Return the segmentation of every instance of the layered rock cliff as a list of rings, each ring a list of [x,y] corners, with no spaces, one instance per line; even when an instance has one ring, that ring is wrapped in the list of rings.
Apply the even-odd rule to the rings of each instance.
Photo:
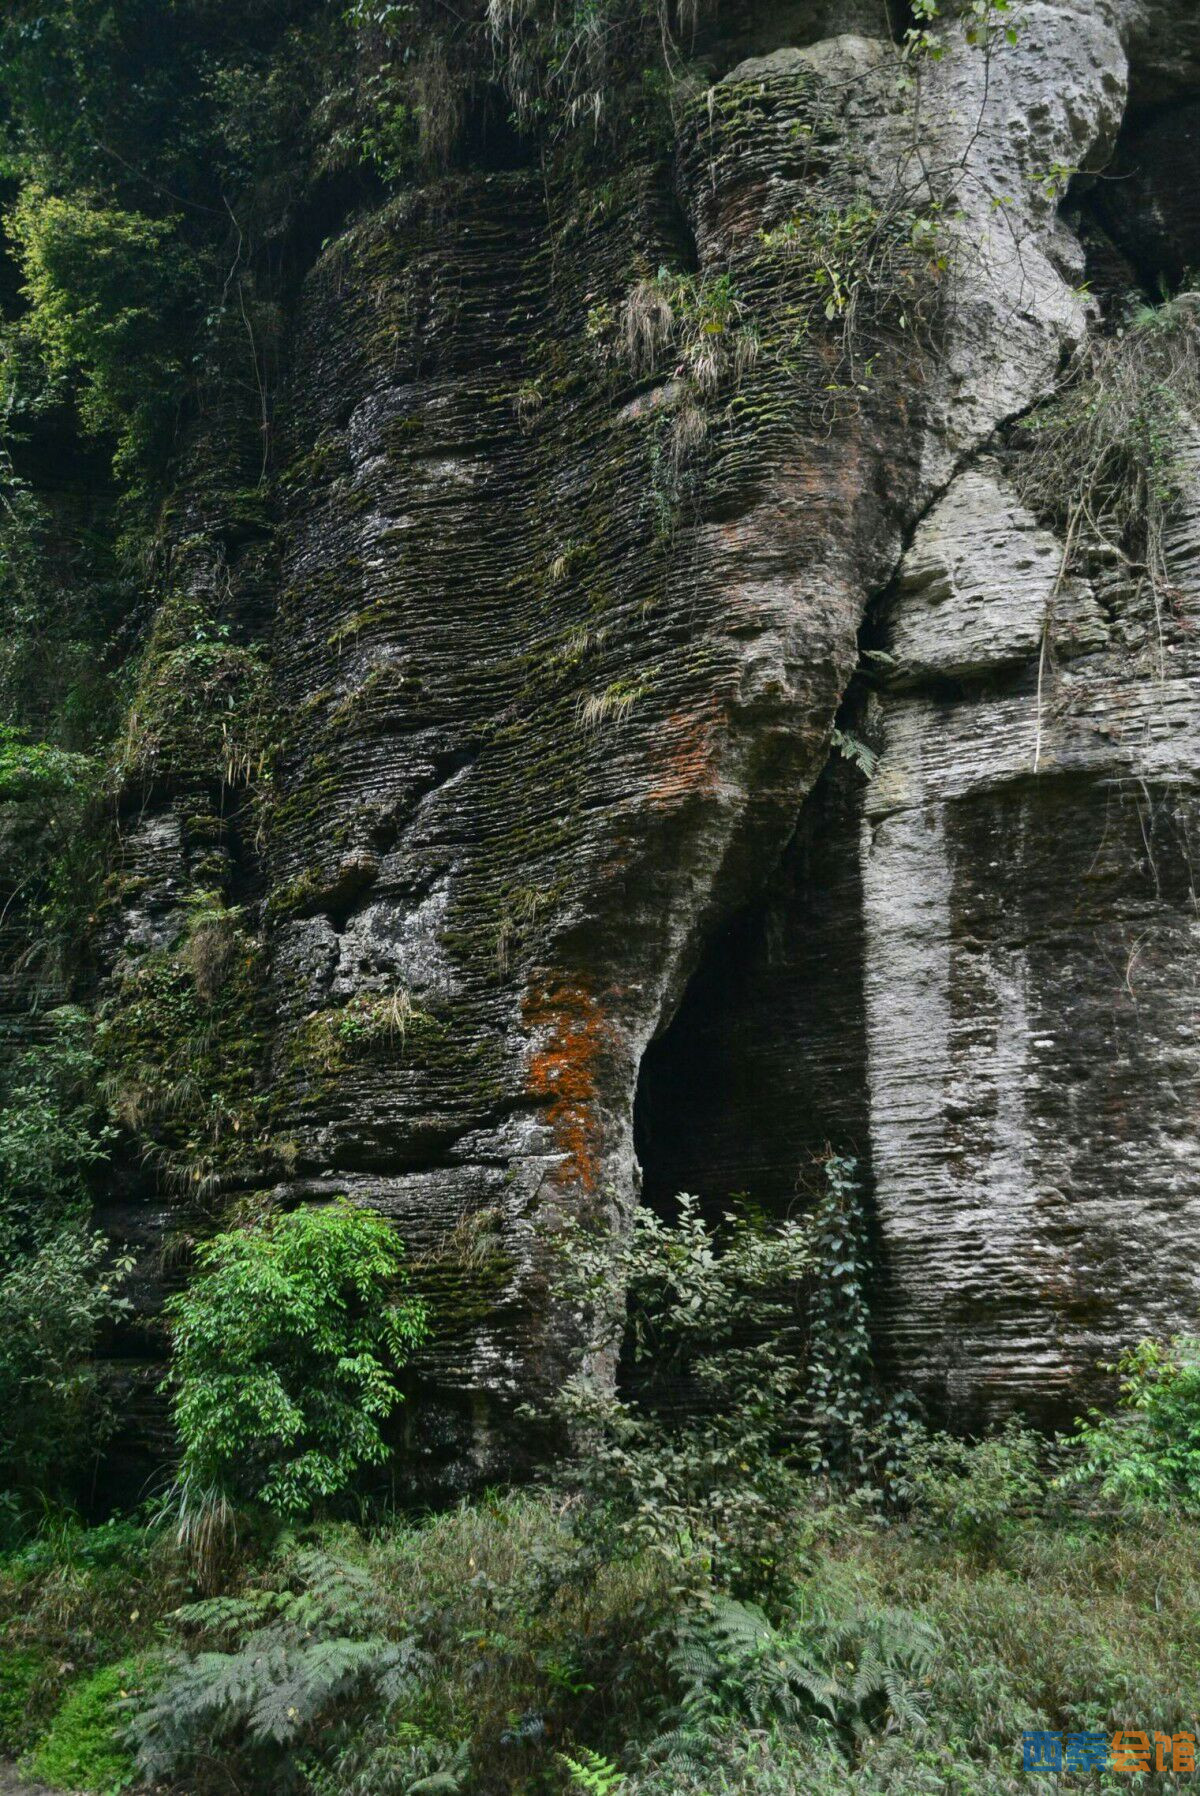
[[[494,128],[454,171],[363,206],[312,258],[281,328],[270,484],[253,390],[222,399],[199,425],[160,539],[157,602],[117,764],[118,840],[91,988],[127,1149],[99,1199],[104,1222],[142,1254],[141,1386],[150,1384],[165,1247],[222,1216],[342,1191],[395,1217],[435,1296],[436,1323],[411,1445],[452,1479],[512,1464],[507,1415],[567,1362],[572,1324],[548,1294],[549,1251],[566,1214],[622,1227],[638,1197],[802,1203],[825,1145],[857,1155],[874,1212],[879,1350],[891,1374],[964,1420],[1015,1406],[1055,1415],[1081,1397],[1097,1360],[1136,1335],[1186,1325],[1197,1303],[1196,828],[1200,461],[1184,375],[1159,402],[1171,446],[1152,543],[1112,540],[1099,504],[1053,490],[1054,399],[1200,256],[1200,223],[1177,171],[1193,152],[1200,37],[1187,4],[1044,0],[955,20],[938,55],[904,56],[887,9],[826,0],[715,28],[704,75],[674,106],[671,137],[582,184],[515,130]],[[1193,328],[1183,300],[1162,332]]]

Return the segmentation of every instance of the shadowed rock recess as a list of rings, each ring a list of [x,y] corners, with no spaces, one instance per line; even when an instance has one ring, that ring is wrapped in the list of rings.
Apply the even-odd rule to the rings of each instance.
[[[906,80],[883,7],[829,3],[780,9],[729,40],[714,84],[680,107],[669,152],[587,190],[516,152],[391,198],[332,237],[307,273],[288,331],[278,516],[216,521],[198,481],[171,520],[172,586],[142,668],[123,797],[118,901],[105,922],[98,1010],[126,1063],[156,1056],[150,967],[199,885],[241,906],[234,992],[213,1064],[241,1156],[193,1179],[167,1111],[123,1115],[129,1148],[101,1218],[142,1253],[143,1347],[129,1349],[134,1389],[148,1390],[164,1245],[203,1200],[267,1190],[286,1203],[344,1192],[395,1217],[433,1297],[435,1329],[407,1420],[413,1452],[448,1486],[512,1467],[514,1405],[561,1377],[573,1335],[547,1291],[556,1226],[569,1214],[625,1223],[635,1202],[695,1189],[717,1210],[737,1191],[778,1212],[803,1202],[825,1145],[856,1155],[874,1210],[877,1340],[889,1374],[954,1416],[1071,1410],[1100,1358],[1142,1333],[1186,1326],[1200,1296],[1196,855],[1200,850],[1200,425],[1163,539],[1169,603],[1101,536],[1062,523],[1023,478],[1037,415],[1088,338],[1200,262],[1200,217],[1176,170],[1196,153],[1200,35],[1189,1],[1032,0],[990,49],[962,43]],[[212,740],[183,752],[154,682],[186,634],[188,596],[229,623],[205,669]],[[280,720],[269,805],[242,798],[257,743],[231,738],[232,694]],[[207,456],[235,455],[255,420],[212,418]],[[709,306],[721,306],[720,351],[702,366]]]

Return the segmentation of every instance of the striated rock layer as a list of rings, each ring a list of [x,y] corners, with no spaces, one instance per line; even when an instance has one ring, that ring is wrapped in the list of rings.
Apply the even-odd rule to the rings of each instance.
[[[1077,212],[1060,205],[1071,172],[1101,170],[1119,139],[1133,46],[1139,106],[1161,93],[1166,5],[1034,0],[1014,13],[1016,43],[967,45],[905,79],[881,8],[821,5],[746,34],[743,60],[683,109],[667,163],[638,165],[584,198],[527,165],[480,170],[396,199],[335,238],[310,272],[294,332],[278,574],[240,542],[237,565],[184,558],[195,584],[251,592],[224,678],[252,688],[265,667],[285,736],[265,824],[199,802],[161,747],[128,840],[140,882],[115,937],[120,966],[169,935],[176,869],[199,851],[238,867],[273,1010],[240,1037],[269,1097],[269,1150],[242,1174],[292,1202],[342,1190],[393,1215],[437,1285],[437,1334],[425,1372],[441,1401],[410,1407],[414,1447],[456,1477],[512,1464],[505,1418],[518,1397],[559,1375],[571,1330],[546,1293],[555,1226],[566,1213],[626,1220],[641,1187],[796,1201],[825,1142],[857,1153],[874,1190],[881,1271],[879,1336],[896,1374],[969,1415],[1071,1397],[1102,1350],[1194,1312],[1197,1239],[1194,818],[1199,751],[1190,620],[1200,593],[1200,509],[1181,508],[1169,547],[1183,599],[1165,628],[1113,565],[1063,579],[1065,546],[1016,497],[997,432],[1048,395],[1093,318]],[[842,723],[880,749],[873,780],[828,756],[870,602],[884,675],[851,697]],[[723,307],[716,360],[703,364],[710,307]],[[254,1101],[229,1094],[236,1129]]]
[[[1137,618],[1138,583],[1102,556],[1093,579],[1056,584],[1063,553],[998,480],[965,472],[921,526],[905,559],[890,616],[891,641],[905,649],[905,688],[877,699],[882,759],[864,800],[861,842],[872,1164],[889,1276],[882,1328],[909,1378],[940,1385],[954,1407],[1065,1407],[1089,1371],[1118,1344],[1185,1325],[1197,1310],[1195,1138],[1199,1082],[1196,880],[1199,566],[1190,552],[1178,560],[1179,600],[1160,630]],[[932,612],[948,614],[939,641],[930,630]]]

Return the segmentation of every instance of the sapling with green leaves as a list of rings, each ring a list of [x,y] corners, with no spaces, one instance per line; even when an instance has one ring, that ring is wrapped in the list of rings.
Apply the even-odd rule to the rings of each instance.
[[[197,1491],[231,1502],[258,1505],[282,1517],[301,1516],[348,1493],[364,1468],[383,1464],[389,1454],[383,1426],[402,1399],[395,1377],[426,1333],[425,1308],[406,1288],[403,1246],[386,1218],[343,1201],[272,1215],[262,1225],[223,1232],[198,1249],[199,1276],[171,1301],[173,1410],[183,1449],[179,1484],[194,1505]]]

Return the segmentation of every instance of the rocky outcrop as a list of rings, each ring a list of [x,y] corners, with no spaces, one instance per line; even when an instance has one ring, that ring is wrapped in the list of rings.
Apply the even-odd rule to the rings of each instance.
[[[907,530],[958,461],[1043,390],[1085,327],[1085,308],[1061,273],[1063,231],[1032,167],[1106,154],[1119,117],[1124,68],[1115,32],[1093,11],[1032,6],[1018,45],[989,65],[966,48],[930,73],[926,104],[944,171],[936,178],[911,158],[912,114],[890,43],[851,35],[742,62],[684,115],[676,140],[676,205],[658,170],[638,169],[590,213],[522,168],[476,176],[397,202],[332,245],[310,279],[300,329],[284,580],[274,658],[289,738],[271,836],[273,947],[280,1025],[273,1057],[294,1196],[344,1189],[393,1213],[417,1249],[482,1236],[493,1297],[469,1331],[443,1333],[443,1383],[509,1398],[554,1369],[559,1322],[543,1298],[546,1251],[564,1211],[626,1215],[637,1189],[632,1110],[640,1060],[672,1015],[705,942],[778,860],[826,752],[868,597],[888,579]],[[662,267],[681,270],[672,341],[649,378],[632,378],[620,348]],[[704,391],[688,363],[687,316],[722,281],[739,297],[721,326],[732,360]]]
[[[591,189],[546,173],[518,150],[389,201],[335,236],[308,275],[291,338],[278,573],[252,508],[230,528],[188,513],[173,598],[146,669],[120,911],[110,941],[112,1023],[131,1014],[145,962],[180,936],[184,887],[221,892],[250,985],[222,1024],[221,1127],[236,1149],[211,1182],[292,1202],[343,1190],[394,1215],[436,1294],[436,1337],[424,1375],[439,1399],[411,1408],[413,1447],[452,1479],[512,1465],[511,1406],[557,1376],[574,1343],[547,1287],[554,1234],[568,1213],[624,1226],[643,1180],[656,1201],[682,1186],[790,1205],[825,1143],[856,1152],[874,1190],[881,1269],[879,1338],[896,1373],[964,1414],[1073,1396],[1094,1358],[1132,1333],[1181,1323],[1195,1304],[1194,895],[1188,850],[1198,766],[1190,596],[1165,623],[1100,544],[1084,568],[1017,495],[1005,428],[1048,395],[1097,318],[1066,183],[1107,165],[1124,117],[1133,44],[1136,94],[1159,92],[1168,7],[1030,0],[994,38],[905,69],[881,7],[806,4],[730,32],[720,78],[680,106],[666,151]],[[202,670],[198,760],[182,766],[154,669]],[[282,740],[268,803],[244,800],[269,707]],[[1181,590],[1195,578],[1196,512],[1180,509],[1169,546]],[[842,705],[842,726],[879,752],[871,781],[829,750]],[[869,610],[874,677],[850,687]]]
[[[1200,583],[1182,515],[1176,612],[1160,622],[1138,615],[1138,582],[1101,553],[1091,579],[1061,578],[1065,547],[1039,529],[999,478],[971,469],[919,528],[901,570],[888,628],[904,677],[875,701],[882,758],[863,805],[862,854],[872,1166],[889,1279],[883,1331],[910,1381],[938,1387],[961,1412],[995,1404],[1061,1410],[1112,1344],[1178,1328],[1197,1309],[1196,1188],[1191,1168],[1198,1084],[1195,887],[1197,660],[1193,637]]]

